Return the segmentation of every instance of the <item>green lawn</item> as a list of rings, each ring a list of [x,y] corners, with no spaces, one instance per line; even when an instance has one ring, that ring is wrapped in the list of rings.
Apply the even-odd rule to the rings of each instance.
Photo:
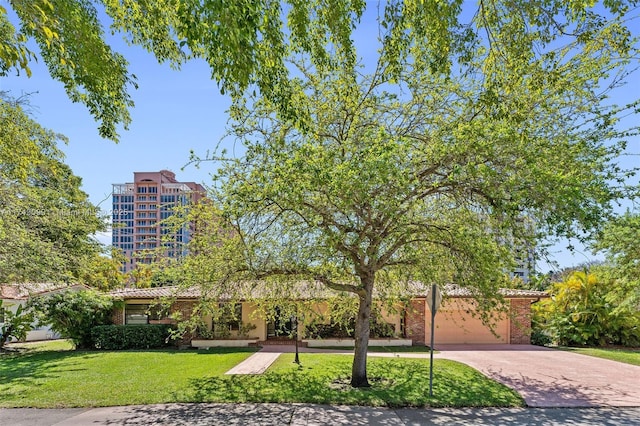
[[[21,353],[51,351],[70,351],[74,349],[74,346],[71,340],[63,339],[56,340],[33,342],[11,343],[5,346],[11,351],[16,351]]]
[[[368,373],[372,387],[367,389],[352,389],[349,384],[352,355],[301,354],[301,368],[293,363],[293,354],[283,354],[265,374],[257,376],[206,377],[192,381],[194,391],[189,400],[201,402],[299,402],[400,407],[405,406],[520,406],[524,403],[517,393],[502,385],[490,380],[472,368],[453,361],[438,359],[434,361],[434,397],[428,398],[428,360],[397,358],[369,358]]]
[[[569,348],[565,347],[560,349],[571,351],[576,353],[608,359],[634,365],[640,365],[640,349],[621,349],[599,348]]]
[[[230,353],[219,353],[228,351],[179,351],[171,350],[110,352],[88,351],[57,351],[31,352],[21,355],[0,355],[0,407],[75,407],[144,404],[184,400],[185,391],[189,389],[193,380],[205,376],[220,375],[249,356],[252,352],[235,350]]]
[[[353,389],[348,384],[352,355],[301,354],[302,367],[293,363],[293,354],[283,354],[265,374],[253,376],[224,376],[224,372],[250,355],[250,352],[229,348],[204,351],[136,351],[116,352],[34,351],[16,355],[0,355],[0,407],[78,407],[183,402],[303,402],[353,404],[381,406],[520,406],[524,403],[515,392],[487,378],[471,368],[452,361],[435,359],[434,380],[434,398],[428,398],[428,360],[370,358],[368,366],[372,387],[367,389]]]

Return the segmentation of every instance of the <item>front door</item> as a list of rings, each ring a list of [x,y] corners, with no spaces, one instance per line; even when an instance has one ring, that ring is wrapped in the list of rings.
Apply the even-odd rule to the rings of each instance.
[[[274,319],[267,322],[267,339],[289,339],[293,338],[293,322],[291,317],[287,317],[281,314],[281,309],[276,306],[275,312]]]

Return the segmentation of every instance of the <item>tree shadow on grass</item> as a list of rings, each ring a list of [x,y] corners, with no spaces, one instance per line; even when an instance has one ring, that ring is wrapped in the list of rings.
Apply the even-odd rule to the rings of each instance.
[[[400,407],[448,406],[522,406],[522,400],[515,392],[487,379],[476,371],[457,363],[438,360],[434,369],[434,397],[429,397],[428,364],[422,360],[404,359],[370,359],[368,366],[369,376],[372,386],[368,388],[353,388],[347,385],[350,376],[351,360],[347,358],[331,357],[327,361],[297,368],[273,368],[261,375],[242,375],[205,377],[192,379],[185,393],[175,397],[181,401],[208,402],[270,402],[279,403],[292,402]]]
[[[73,352],[69,351],[61,352],[55,352],[40,352],[31,354],[13,355],[3,357],[0,366],[0,384],[10,384],[16,381],[32,380],[38,378],[55,376],[55,373],[74,370],[70,367],[75,364],[74,360],[86,359],[98,356],[97,353],[87,352]]]
[[[22,395],[27,394],[31,386],[36,386],[38,382],[44,379],[52,379],[60,376],[63,372],[84,370],[77,367],[78,362],[98,355],[90,352],[52,351],[21,354],[4,355],[1,359],[0,366],[0,385],[3,389],[0,393],[0,400],[16,400]]]

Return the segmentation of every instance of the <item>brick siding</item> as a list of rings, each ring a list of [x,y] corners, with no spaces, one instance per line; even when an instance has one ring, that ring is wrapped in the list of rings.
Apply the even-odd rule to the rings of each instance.
[[[124,323],[124,307],[117,307],[113,309],[112,316],[112,323],[116,325],[123,325]]]
[[[196,303],[195,301],[178,301],[173,303],[171,307],[171,312],[180,312],[181,321],[186,321],[190,319],[194,308]],[[193,337],[191,333],[185,333],[179,343],[181,345],[190,345]]]
[[[510,326],[510,344],[531,344],[531,309],[530,309],[532,300],[528,299],[511,299],[510,302],[511,319]]]
[[[426,336],[425,329],[426,326],[425,317],[426,304],[425,299],[412,299],[405,314],[405,331],[406,337],[411,339],[414,345],[425,345]]]

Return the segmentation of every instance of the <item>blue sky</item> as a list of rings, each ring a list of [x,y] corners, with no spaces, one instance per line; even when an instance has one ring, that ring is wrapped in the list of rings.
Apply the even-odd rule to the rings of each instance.
[[[171,70],[168,65],[162,65],[140,48],[129,46],[118,36],[109,38],[115,50],[123,54],[130,63],[130,71],[138,77],[139,89],[131,92],[136,106],[131,110],[132,122],[128,131],[122,131],[119,145],[98,137],[97,125],[84,106],[69,101],[61,83],[52,80],[45,65],[41,62],[31,64],[33,74],[31,78],[13,75],[0,78],[0,90],[10,91],[13,96],[32,92],[31,100],[35,119],[46,127],[69,137],[69,144],[61,147],[72,170],[83,179],[83,190],[89,194],[91,201],[107,213],[110,209],[111,184],[132,181],[134,171],[153,171],[168,169],[175,172],[179,180],[208,183],[211,168],[206,165],[199,169],[193,166],[182,169],[188,162],[190,150],[203,155],[214,148],[224,133],[227,117],[225,112],[230,103],[227,97],[220,95],[216,83],[211,80],[208,66],[202,61],[194,61],[187,64],[179,71]],[[575,244],[577,251],[572,254],[565,249],[568,243],[564,241],[552,248],[553,258],[562,266],[569,266],[596,258],[580,244]],[[617,101],[623,102],[640,93],[640,83],[636,74]],[[368,45],[360,52],[366,62],[366,56],[375,52],[375,44]],[[541,272],[549,271],[549,265],[544,263],[538,266]],[[631,143],[631,151],[638,153],[638,141]],[[99,236],[101,241],[110,243],[110,234]],[[624,162],[637,161],[637,157]],[[636,116],[628,119],[638,121]]]

